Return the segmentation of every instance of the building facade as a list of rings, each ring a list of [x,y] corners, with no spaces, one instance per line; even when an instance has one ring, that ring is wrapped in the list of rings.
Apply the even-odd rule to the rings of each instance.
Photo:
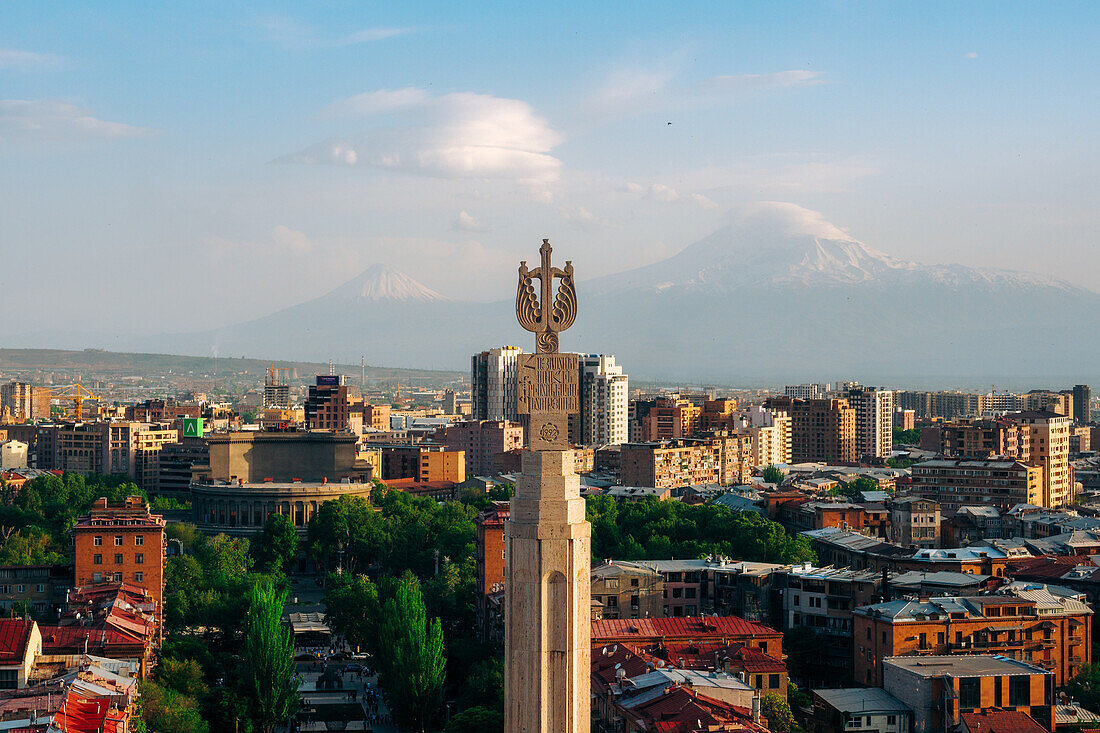
[[[887,502],[886,506],[890,513],[889,532],[889,540],[903,547],[928,548],[939,547],[941,517],[940,506],[935,500],[917,497],[896,497]]]
[[[155,601],[157,614],[162,614],[165,546],[165,521],[162,516],[151,513],[147,504],[139,497],[130,497],[118,505],[109,505],[105,497],[97,500],[88,514],[77,521],[72,530],[74,549],[74,586],[81,587],[104,583],[127,583],[145,589]]]
[[[936,459],[912,465],[912,494],[938,502],[943,511],[953,511],[965,505],[989,504],[1004,510],[1021,503],[1043,505],[1044,493],[1043,468],[1015,460],[973,459],[967,460]]]
[[[627,421],[629,405],[628,377],[610,355],[581,354],[579,358],[579,433],[573,442],[585,445],[617,445],[628,441]]]
[[[448,450],[463,451],[467,476],[486,476],[493,475],[499,456],[509,452],[522,449],[524,445],[524,430],[521,425],[505,420],[473,420],[446,427],[445,442]]]
[[[802,400],[789,398],[772,398],[765,403],[767,408],[783,410],[791,417],[791,450],[793,463],[817,462],[836,463],[848,463],[856,461],[856,415],[846,399],[840,398]]]
[[[855,443],[856,455],[861,458],[882,459],[890,457],[893,447],[893,422],[894,404],[892,391],[873,387],[859,387],[848,390],[847,395],[848,404],[855,411]]]
[[[504,346],[473,355],[471,359],[471,417],[475,420],[509,421],[518,422],[517,400],[518,358],[524,352],[520,347]]]

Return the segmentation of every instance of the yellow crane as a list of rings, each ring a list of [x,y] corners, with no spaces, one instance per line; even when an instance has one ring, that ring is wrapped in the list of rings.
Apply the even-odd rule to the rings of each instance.
[[[85,399],[99,400],[101,398],[84,388],[80,381],[73,384],[50,388],[51,397],[56,399],[69,400],[73,401],[75,419],[80,422],[83,417],[83,403]]]

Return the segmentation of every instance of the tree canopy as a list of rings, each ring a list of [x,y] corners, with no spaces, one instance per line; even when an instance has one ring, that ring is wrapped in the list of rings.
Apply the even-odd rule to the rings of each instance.
[[[286,592],[278,590],[270,580],[262,580],[253,586],[249,600],[245,646],[248,674],[247,680],[252,694],[254,719],[265,733],[272,733],[277,725],[288,719],[297,710],[299,681],[295,678],[293,656],[293,635],[291,629],[282,619]]]
[[[753,561],[788,563],[815,562],[816,555],[805,537],[789,535],[782,526],[753,512],[734,512],[721,504],[689,505],[678,501],[647,498],[637,502],[620,504],[610,497],[594,496],[587,499],[587,517],[592,524],[593,552],[595,558],[643,559],[699,558],[708,555],[721,555]]]

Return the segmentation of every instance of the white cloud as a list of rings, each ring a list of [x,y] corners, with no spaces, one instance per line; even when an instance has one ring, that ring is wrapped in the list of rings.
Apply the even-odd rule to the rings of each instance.
[[[47,68],[56,66],[61,63],[61,58],[51,54],[46,54],[7,48],[0,48],[0,70],[22,70],[38,68]]]
[[[764,201],[745,205],[738,215],[739,224],[747,230],[778,231],[785,235],[806,235],[822,239],[832,239],[846,241],[852,240],[851,235],[827,220],[821,212],[811,210],[790,202]]]
[[[9,99],[0,101],[0,141],[17,140],[50,141],[95,138],[119,139],[148,135],[152,130],[123,123],[102,120],[94,117],[89,110],[81,108],[69,102],[58,100],[23,100]]]
[[[345,35],[326,35],[311,25],[283,15],[268,15],[257,20],[253,25],[260,30],[267,41],[279,44],[289,49],[334,48],[375,42],[415,32],[415,28],[401,27],[375,27],[362,29]]]
[[[978,58],[978,53],[973,51],[965,53],[965,58],[969,59],[973,59]]]
[[[273,239],[276,246],[300,253],[308,252],[313,249],[313,245],[306,235],[300,231],[291,229],[283,225],[279,225],[274,228],[273,235]]]
[[[283,162],[370,167],[444,178],[507,179],[543,184],[557,180],[561,165],[558,159],[548,153],[562,141],[562,136],[524,101],[464,92],[433,96],[420,89],[409,88],[365,93],[333,103],[323,112],[330,116],[357,119],[374,126],[366,132],[333,139],[279,159]],[[383,126],[383,117],[398,117]]]
[[[459,213],[453,223],[452,228],[465,231],[481,231],[485,228],[479,219],[462,210]]]
[[[683,194],[675,188],[659,183],[652,183],[646,186],[633,182],[629,182],[624,186],[618,187],[618,191],[639,195],[640,197],[665,203],[686,202],[694,203],[704,208],[710,209],[719,208],[716,203],[703,194],[697,193]]]
[[[737,102],[753,91],[803,86],[823,82],[821,72],[799,69],[766,73],[716,76],[695,84],[677,83],[675,69],[668,67],[655,70],[644,69],[614,70],[581,107],[582,116],[609,117],[627,116],[667,110],[702,109],[716,108]]]

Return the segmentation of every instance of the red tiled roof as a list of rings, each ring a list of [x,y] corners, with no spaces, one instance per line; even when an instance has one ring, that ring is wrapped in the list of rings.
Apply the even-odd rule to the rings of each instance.
[[[33,622],[17,618],[2,618],[0,622],[0,664],[7,665],[17,664],[23,661],[31,633]]]
[[[717,617],[695,617],[630,619],[604,619],[591,621],[591,636],[593,641],[637,641],[649,639],[679,638],[705,641],[709,639],[742,636],[781,636],[780,632],[764,625],[733,616]]]
[[[693,733],[697,731],[750,731],[754,733],[767,733],[767,727],[754,723],[748,710],[692,691],[678,685],[654,700],[624,709],[624,714],[643,724],[647,729],[669,733]]]
[[[105,720],[110,706],[110,700],[106,698],[89,698],[72,691],[70,691],[59,709],[53,718],[53,725],[57,727],[64,733],[97,733],[103,729]]]
[[[1082,565],[1095,565],[1088,556],[1041,556],[1008,560],[1009,574],[1039,578],[1059,578],[1076,567]]]
[[[973,713],[963,713],[961,716],[963,724],[970,733],[1046,733],[1046,729],[1028,715],[1022,712],[994,709]]]
[[[98,627],[71,626],[40,626],[43,639],[43,651],[55,653],[65,650],[83,651],[86,639],[89,651],[106,649],[121,646],[144,646],[144,640],[140,637],[114,629]]]

